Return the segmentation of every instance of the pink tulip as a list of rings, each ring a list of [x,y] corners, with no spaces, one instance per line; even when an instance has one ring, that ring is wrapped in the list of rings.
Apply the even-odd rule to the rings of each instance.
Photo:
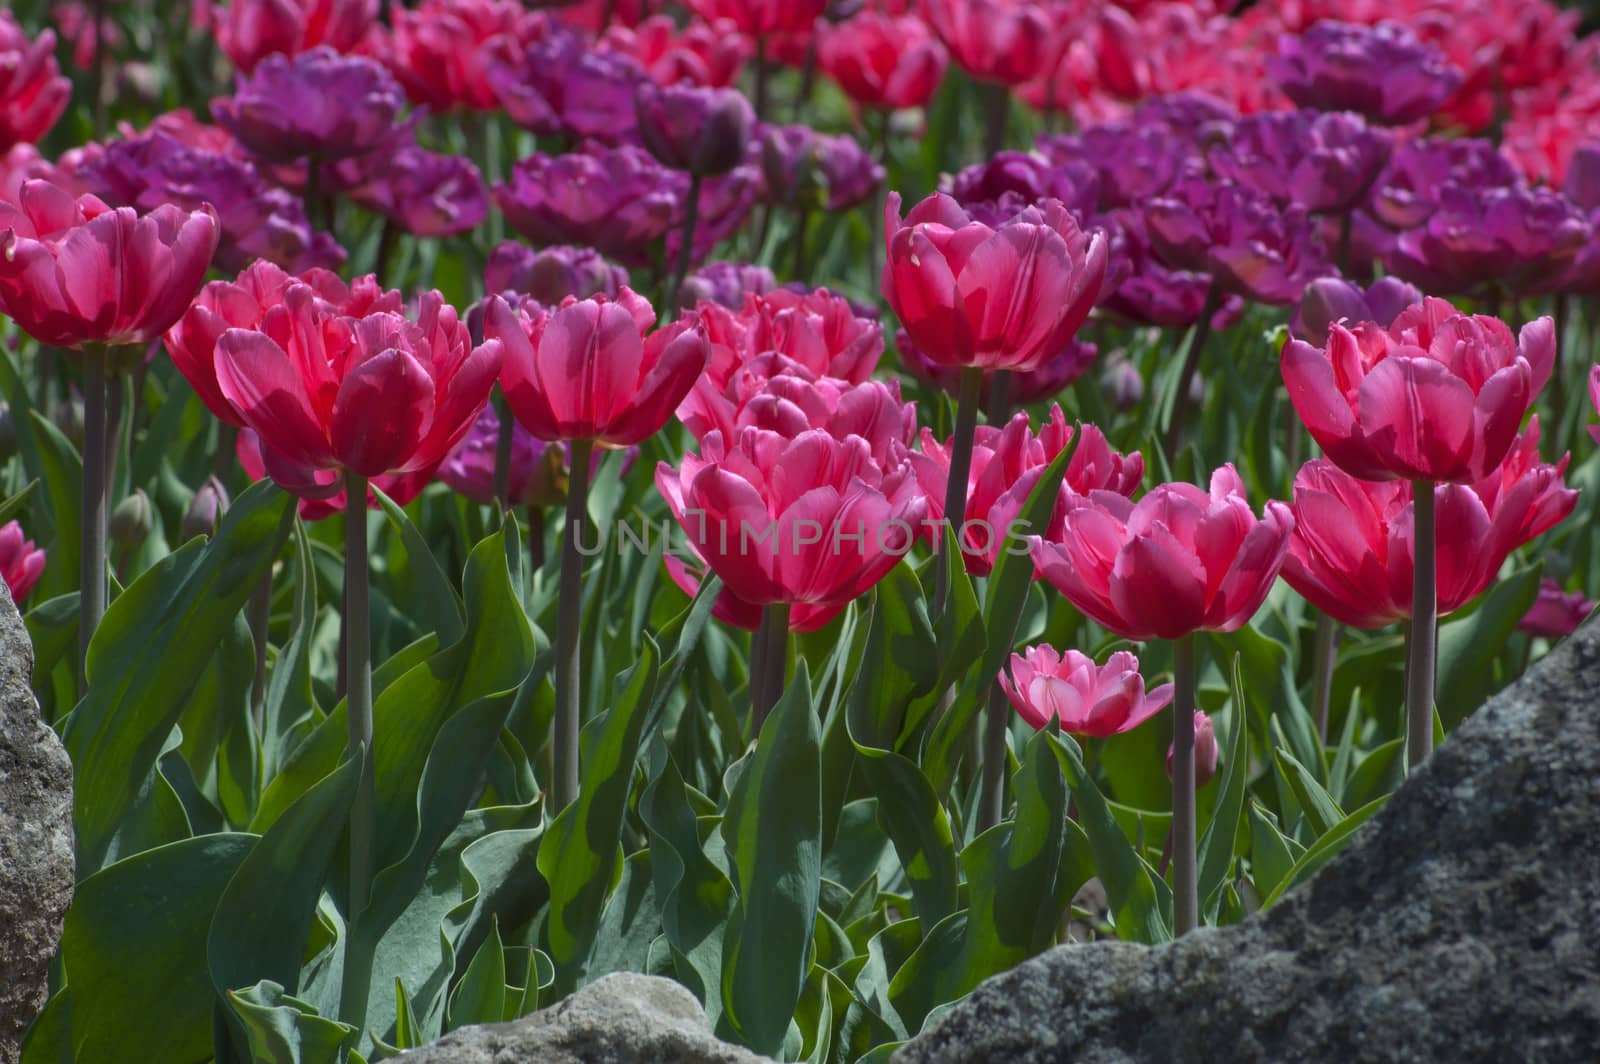
[[[1176,639],[1198,631],[1232,632],[1247,623],[1265,599],[1283,564],[1295,520],[1285,504],[1269,501],[1260,520],[1251,512],[1240,477],[1230,464],[1213,473],[1209,493],[1190,484],[1162,484],[1136,502],[1104,489],[1070,501],[1060,528],[1029,539],[1036,570],[1087,615],[1108,630],[1131,640]]]
[[[712,616],[723,623],[752,632],[758,631],[763,615],[763,607],[740,598],[724,585],[712,603]],[[685,594],[694,598],[709,571],[702,559],[669,552],[662,558],[670,577]],[[790,612],[790,631],[800,633],[814,631],[829,624],[848,603],[840,602],[827,605],[798,604]]]
[[[32,540],[27,539],[18,521],[12,520],[0,528],[0,572],[10,592],[12,601],[19,604],[26,599],[42,573],[46,563],[46,554],[36,547]]]
[[[206,285],[180,320],[165,335],[166,346],[175,364],[214,416],[235,427],[245,424],[239,413],[221,392],[214,356],[217,342],[228,328],[258,329],[271,308],[281,305],[291,284],[309,285],[321,299],[351,318],[374,312],[400,313],[404,306],[399,292],[384,291],[374,276],[359,278],[350,287],[329,271],[314,267],[295,277],[267,260],[256,260],[231,281],[215,281]]]
[[[1174,690],[1170,683],[1146,692],[1136,656],[1128,651],[1113,652],[1104,666],[1096,666],[1093,659],[1071,648],[1062,654],[1045,644],[1011,656],[1008,674],[1004,669],[997,680],[1019,715],[1036,730],[1043,729],[1054,718],[1063,732],[1100,739],[1127,732],[1153,717],[1171,702]]]
[[[784,604],[834,607],[850,601],[874,586],[910,548],[927,508],[903,443],[914,426],[914,408],[904,405],[888,427],[883,385],[862,385],[840,398],[839,413],[820,428],[805,428],[793,435],[761,427],[743,427],[730,441],[714,429],[701,442],[700,453],[685,455],[680,469],[661,463],[655,481],[695,551],[738,598],[755,605]],[[860,404],[851,397],[859,390],[867,399]]]
[[[501,383],[514,416],[537,438],[549,441],[588,439],[619,447],[636,445],[662,429],[704,368],[709,353],[702,329],[690,318],[656,330],[656,315],[649,303],[624,285],[615,301],[597,295],[581,301],[569,298],[552,312],[529,300],[516,310],[500,296],[491,301],[486,318],[486,335],[503,343],[507,354]]]
[[[1199,711],[1195,711],[1193,715],[1195,738],[1195,786],[1202,787],[1214,777],[1218,766],[1219,754],[1213,723],[1210,717]],[[1166,763],[1168,775],[1172,774],[1175,750],[1173,744],[1169,744]]]
[[[147,344],[179,319],[202,281],[221,234],[217,217],[209,208],[191,213],[166,204],[143,216],[131,208],[111,209],[94,196],[74,197],[51,183],[35,180],[24,183],[18,204],[0,201],[0,310],[40,342],[62,347]]]
[[[1012,540],[1012,527],[1046,467],[1072,440],[1075,430],[1067,424],[1059,406],[1053,403],[1046,420],[1035,437],[1027,412],[1016,413],[1004,427],[980,426],[975,434],[965,514],[962,524],[962,546],[967,570],[975,576],[989,575],[1002,550],[1018,550],[1020,545]],[[1137,451],[1125,456],[1114,452],[1098,427],[1087,425],[1068,465],[1057,510],[1063,514],[1068,496],[1100,490],[1131,496],[1142,480],[1143,458]],[[944,521],[944,503],[951,461],[952,441],[940,443],[929,428],[921,431],[921,451],[911,456],[924,494],[928,497],[930,521]]]
[[[1595,608],[1595,603],[1587,599],[1582,590],[1564,592],[1557,581],[1547,578],[1541,581],[1538,595],[1533,605],[1518,623],[1518,629],[1528,635],[1550,639],[1563,638],[1577,629]]]
[[[36,142],[44,136],[65,111],[71,94],[71,83],[61,72],[54,53],[56,38],[52,30],[44,30],[30,42],[12,14],[0,10],[0,153],[18,144]]]
[[[898,193],[889,194],[885,222],[888,251],[881,290],[914,343],[932,361],[945,365],[1030,371],[1067,347],[1099,295],[1106,269],[1106,243],[1103,234],[1083,232],[1066,207],[1054,199],[1024,209],[995,229],[975,221],[949,196],[937,193],[916,206],[902,222]]]
[[[1591,368],[1588,385],[1591,402],[1600,412],[1600,363]],[[1591,425],[1588,430],[1597,443],[1600,443],[1600,425]]]
[[[1482,479],[1502,461],[1530,404],[1551,373],[1555,357],[1553,324],[1547,316],[1525,325],[1516,341],[1503,321],[1484,315],[1463,316],[1445,300],[1429,298],[1401,313],[1388,329],[1369,322],[1350,328],[1334,323],[1323,351],[1294,339],[1283,348],[1281,368],[1291,399],[1312,436],[1338,466],[1361,478],[1464,482]]]
[[[816,37],[818,64],[860,107],[897,110],[926,105],[943,80],[949,58],[943,46],[932,36],[922,19],[911,16],[898,18],[867,10],[841,24],[823,24]]]
[[[346,511],[348,499],[340,473],[336,470],[314,470],[311,479],[316,487],[299,497],[298,511],[302,519],[308,522],[315,522]],[[398,505],[405,506],[418,497],[425,488],[434,481],[438,466],[428,466],[416,471],[383,475],[371,478],[365,507],[376,510],[380,505],[373,489],[380,490]],[[235,455],[246,475],[254,482],[270,477],[259,438],[253,429],[241,428],[236,436]]]
[[[227,328],[217,340],[213,355],[218,387],[241,421],[258,434],[267,470],[280,485],[303,498],[325,498],[342,487],[329,471],[346,471],[367,478],[434,468],[469,430],[488,399],[502,360],[501,345],[493,340],[473,349],[466,327],[437,291],[422,294],[413,320],[391,310],[373,310],[354,317],[307,283],[293,282],[285,289],[281,303],[269,308],[256,328]]]
[[[1013,86],[1032,80],[1042,72],[1052,35],[1050,21],[1041,5],[1023,0],[927,0],[925,9],[928,22],[961,68],[977,80]]]
[[[216,17],[215,30],[220,48],[239,71],[249,73],[264,57],[276,53],[292,56],[324,44],[341,53],[353,52],[368,41],[376,26],[379,0],[232,0]]]
[[[728,20],[742,33],[751,36],[764,36],[777,33],[795,33],[809,30],[816,19],[823,14],[826,0],[687,0],[686,5],[693,14],[706,21]]]
[[[1324,458],[1307,463],[1296,476],[1292,506],[1295,523],[1283,569],[1284,578],[1303,598],[1343,623],[1365,629],[1383,627],[1413,617],[1414,516],[1412,486],[1406,482],[1375,482],[1355,478]],[[1500,467],[1484,480],[1471,485],[1441,484],[1433,488],[1437,521],[1437,609],[1445,616],[1467,604],[1490,586],[1510,553],[1560,522],[1575,508],[1577,493],[1564,487],[1565,456],[1556,466],[1542,463],[1538,454],[1539,426],[1535,418]]]

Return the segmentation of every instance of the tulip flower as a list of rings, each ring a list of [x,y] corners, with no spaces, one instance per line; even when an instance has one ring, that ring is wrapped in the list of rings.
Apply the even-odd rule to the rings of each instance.
[[[0,528],[0,574],[9,590],[12,602],[18,604],[25,600],[40,577],[46,564],[46,555],[32,540],[27,539],[18,521],[12,520]]]
[[[884,170],[851,135],[824,135],[805,125],[765,126],[760,135],[760,158],[766,201],[803,212],[813,210],[841,211],[866,202],[883,182]]]
[[[0,11],[0,152],[8,151],[18,144],[41,140],[66,109],[71,93],[71,82],[62,75],[55,57],[56,34],[46,28],[31,42],[10,12]]]
[[[1017,713],[1035,730],[1043,729],[1054,719],[1064,733],[1103,739],[1127,732],[1155,716],[1172,702],[1173,686],[1168,684],[1146,691],[1136,656],[1128,651],[1114,652],[1103,666],[1097,666],[1090,657],[1070,648],[1063,654],[1045,644],[1011,655],[1009,669],[1001,672],[998,681]]]
[[[634,98],[637,87],[648,80],[639,65],[623,53],[593,49],[585,36],[567,28],[551,27],[540,41],[524,48],[496,50],[489,63],[488,80],[500,105],[516,124],[537,134],[589,139],[610,144],[633,142],[637,133]]]
[[[723,623],[754,633],[760,632],[766,607],[745,601],[724,586],[713,601],[712,616]],[[710,570],[697,556],[669,552],[662,558],[670,578],[691,599],[697,595]],[[815,631],[826,626],[847,606],[848,602],[827,605],[795,604],[789,614],[789,633],[801,633]]]
[[[767,53],[773,35],[808,32],[826,8],[826,0],[688,0],[687,5],[692,14],[709,23],[725,20],[742,34],[756,41],[756,87],[754,105],[757,118],[764,118],[767,113]]]
[[[392,7],[392,47],[385,60],[413,103],[441,114],[456,109],[494,111],[501,105],[488,77],[496,57],[522,54],[548,34],[548,20],[539,13],[527,11],[518,0],[425,0],[413,10],[399,5]]]
[[[925,10],[928,23],[959,66],[974,79],[1006,86],[1020,85],[1038,75],[1045,59],[1045,46],[1050,36],[1049,22],[1041,5],[1023,0],[928,0]]]
[[[1592,404],[1600,412],[1600,364],[1591,368],[1588,383],[1589,394]],[[1600,445],[1600,425],[1591,425],[1588,430],[1596,443]]]
[[[570,441],[570,466],[558,599],[552,800],[558,809],[572,803],[578,792],[578,745],[580,681],[581,567],[578,541],[587,506],[590,460],[594,445],[621,447],[636,445],[662,429],[705,366],[709,352],[702,328],[690,318],[656,330],[656,313],[647,301],[624,286],[614,301],[594,296],[580,301],[569,297],[552,311],[525,300],[518,309],[497,296],[487,306],[485,334],[505,349],[505,364],[500,383],[511,412],[534,437],[549,442]]]
[[[512,504],[536,509],[564,502],[567,460],[565,447],[541,441],[513,420],[513,440],[507,499]],[[496,453],[501,421],[492,406],[486,406],[468,433],[438,468],[438,478],[459,494],[476,503],[487,505],[495,503],[498,497],[495,489]],[[601,456],[595,455],[591,463],[591,472]]]
[[[747,42],[733,21],[724,19],[709,23],[696,20],[680,31],[670,16],[657,14],[649,17],[632,27],[614,23],[606,28],[598,46],[630,56],[656,84],[670,85],[682,82],[713,88],[727,88],[736,81],[748,54]]]
[[[1283,573],[1286,582],[1316,607],[1342,623],[1366,630],[1413,619],[1416,541],[1413,490],[1408,481],[1361,481],[1324,458],[1304,465],[1296,476],[1292,506],[1295,524]],[[1438,484],[1432,489],[1440,534],[1436,545],[1438,615],[1447,616],[1473,600],[1491,585],[1509,554],[1556,525],[1573,511],[1578,493],[1564,487],[1565,457],[1556,465],[1543,464],[1538,453],[1539,432],[1536,418],[1504,466],[1477,484]]]
[[[212,536],[231,503],[227,488],[214,473],[196,491],[180,523],[180,537],[184,542],[197,536]]]
[[[35,146],[27,143],[19,143],[0,155],[0,201],[18,202],[24,184],[32,180],[43,180],[69,191],[75,196],[89,191],[76,176],[76,167],[70,172],[43,158]]]
[[[1202,787],[1214,777],[1218,766],[1219,754],[1212,719],[1201,711],[1195,711],[1193,719],[1194,733],[1195,787]],[[1167,757],[1167,771],[1169,776],[1173,775],[1175,745],[1170,745]]]
[[[1461,72],[1450,65],[1442,52],[1421,42],[1410,30],[1390,21],[1370,27],[1324,19],[1297,36],[1286,35],[1279,39],[1278,55],[1267,62],[1268,74],[1296,105],[1328,111],[1354,111],[1385,125],[1405,125],[1434,114],[1455,92],[1462,82]]]
[[[651,246],[679,222],[679,205],[688,177],[660,166],[646,151],[629,145],[610,149],[592,145],[581,151],[553,157],[536,153],[516,163],[509,180],[494,187],[494,199],[510,225],[535,245],[578,244],[590,246],[609,258],[640,267],[651,262]]]
[[[361,160],[351,160],[334,169],[341,177],[348,168],[350,179],[344,188],[355,203],[384,217],[397,228],[418,237],[450,236],[470,232],[483,222],[489,210],[489,192],[476,165],[466,158],[429,151],[411,142]],[[380,246],[378,272],[381,276],[387,249]]]
[[[823,24],[817,34],[817,60],[822,70],[859,106],[879,110],[898,110],[925,106],[942,83],[949,57],[943,46],[932,36],[922,19],[912,16],[895,17],[865,10],[841,24]]]
[[[1557,639],[1570,635],[1594,611],[1595,603],[1587,599],[1581,589],[1565,593],[1557,581],[1545,577],[1541,582],[1536,600],[1518,623],[1518,629],[1530,636]],[[5,534],[0,532],[0,542]]]
[[[1207,273],[1169,267],[1154,252],[1142,213],[1135,210],[1119,208],[1095,220],[1107,233],[1109,263],[1104,308],[1133,322],[1186,330],[1204,318],[1207,333],[1227,330],[1243,316],[1245,304],[1238,295],[1213,296],[1212,278]],[[1203,337],[1191,336],[1189,347],[1196,350]]]
[[[214,31],[221,50],[241,73],[249,74],[266,57],[275,54],[293,56],[323,45],[338,53],[352,53],[368,41],[377,25],[379,0],[233,0],[215,13]]]
[[[1521,187],[1523,183],[1513,167],[1490,140],[1474,138],[1423,137],[1398,147],[1387,165],[1375,180],[1369,203],[1373,215],[1385,225],[1401,231],[1423,225],[1437,208],[1443,190],[1451,187],[1467,189],[1508,189]]]
[[[1292,403],[1329,459],[1351,474],[1373,480],[1410,479],[1415,501],[1414,620],[1409,632],[1408,713],[1408,761],[1414,767],[1431,750],[1438,591],[1434,483],[1483,481],[1511,450],[1522,417],[1550,375],[1555,359],[1554,329],[1549,317],[1525,325],[1515,342],[1505,324],[1491,316],[1463,316],[1444,300],[1429,298],[1401,313],[1387,330],[1370,322],[1350,329],[1334,324],[1324,351],[1296,339],[1285,344],[1281,366]]]
[[[398,505],[405,506],[417,498],[435,479],[439,466],[431,465],[414,471],[382,475],[370,478],[368,492],[364,501],[365,508],[371,510],[380,509],[377,492],[381,492]],[[349,498],[345,492],[339,472],[332,470],[317,470],[312,477],[317,486],[316,494],[299,497],[297,509],[303,521],[315,523],[349,510]],[[260,439],[252,429],[242,427],[237,434],[234,450],[241,467],[251,482],[270,478]]]
[[[1386,262],[1388,270],[1435,293],[1464,293],[1490,287],[1516,294],[1558,287],[1594,236],[1588,217],[1560,193],[1544,189],[1492,188],[1472,190],[1449,184],[1438,191],[1437,207],[1420,227],[1403,232]]]
[[[393,134],[397,115],[404,103],[404,94],[387,70],[368,58],[340,56],[325,45],[291,58],[275,54],[262,61],[249,76],[240,76],[234,96],[212,100],[212,116],[254,156],[268,163],[287,163],[299,160],[330,161],[362,155],[385,143]]]
[[[112,209],[92,195],[77,198],[47,181],[25,181],[18,202],[0,201],[0,311],[42,344],[79,349],[83,376],[85,423],[80,562],[80,654],[86,657],[90,639],[104,611],[106,590],[107,450],[107,371],[117,372],[133,357],[129,352],[149,343],[177,320],[202,281],[219,241],[217,215],[207,207],[192,213],[167,204],[143,216],[131,208]]]
[[[1074,429],[1067,425],[1059,406],[1053,404],[1036,437],[1031,431],[1028,413],[1018,411],[1003,428],[987,424],[976,429],[965,511],[956,530],[966,569],[974,576],[988,576],[1003,550],[1017,551],[1015,523],[1045,467],[1073,440]],[[1144,459],[1137,451],[1124,456],[1112,450],[1103,433],[1094,425],[1085,425],[1067,467],[1056,509],[1063,515],[1070,497],[1102,490],[1128,497],[1141,485]],[[945,497],[953,449],[950,442],[940,443],[929,428],[921,430],[920,451],[911,455],[923,491],[929,500],[929,521],[937,524],[947,518],[940,501]]]
[[[1036,570],[1090,618],[1125,639],[1173,639],[1175,656],[1173,795],[1174,899],[1177,933],[1182,934],[1198,925],[1195,810],[1196,762],[1195,701],[1197,668],[1194,633],[1201,631],[1231,632],[1243,626],[1260,607],[1283,565],[1295,519],[1285,504],[1269,501],[1260,520],[1250,508],[1239,476],[1230,464],[1212,474],[1209,492],[1188,484],[1159,485],[1135,503],[1115,492],[1097,491],[1070,500],[1064,515],[1044,536],[1029,538]]]
[[[1099,348],[1094,344],[1075,339],[1040,367],[1027,372],[985,371],[978,404],[986,409],[991,408],[997,373],[1006,372],[1005,399],[1008,405],[1024,406],[1056,396],[1076,382],[1098,360]],[[896,349],[901,367],[912,376],[930,386],[954,396],[959,395],[960,370],[933,362],[918,349],[903,329],[896,336]]]
[[[1001,151],[985,163],[977,164],[941,180],[940,191],[952,197],[974,219],[994,229],[1023,209],[1049,199],[1059,200],[1071,210],[1080,224],[1094,214],[1099,198],[1099,177],[1094,167],[1079,159],[1055,165],[1040,154],[1014,151]]]
[[[776,278],[769,268],[757,264],[723,261],[708,264],[690,274],[679,291],[678,300],[680,309],[692,309],[703,303],[714,303],[735,311],[744,304],[746,295],[764,295],[779,287]]]
[[[1388,157],[1390,141],[1382,130],[1371,128],[1355,113],[1265,112],[1233,122],[1210,146],[1205,155],[1214,174],[1248,186],[1282,204],[1296,204],[1312,212],[1346,212],[1362,201]]]
[[[554,307],[570,296],[581,300],[597,294],[615,300],[619,290],[629,282],[627,270],[611,264],[591,248],[556,245],[536,250],[515,241],[502,241],[490,252],[484,275],[486,291],[492,294],[511,294],[528,297],[541,304]]]
[[[1315,280],[1307,285],[1290,324],[1290,334],[1316,347],[1326,346],[1330,326],[1337,323],[1349,327],[1365,322],[1373,322],[1387,329],[1403,310],[1422,301],[1422,295],[1415,287],[1394,277],[1384,277],[1365,289],[1351,282],[1337,278],[1328,277]]]
[[[1101,207],[1107,210],[1137,206],[1166,191],[1178,177],[1186,161],[1194,158],[1195,150],[1192,144],[1169,128],[1165,122],[1149,121],[1136,123],[1103,123],[1087,127],[1079,133],[1044,137],[1039,140],[1039,149],[1055,165],[1086,163],[1096,168]]]

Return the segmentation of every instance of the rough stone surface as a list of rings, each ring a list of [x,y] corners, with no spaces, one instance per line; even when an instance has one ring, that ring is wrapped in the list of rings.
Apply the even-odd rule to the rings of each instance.
[[[0,580],[0,1064],[13,1064],[18,1060],[23,1032],[45,1003],[47,969],[59,943],[63,918],[73,894],[72,769],[67,755],[54,732],[41,721],[30,683],[34,650],[5,583]]]
[[[1463,725],[1360,831],[1340,857],[1274,907],[1232,928],[1199,931],[1174,944],[1152,948],[1119,942],[1061,947],[991,980],[894,1057],[895,1064],[971,1062],[1324,1061],[1574,1062],[1600,1060],[1600,624],[1592,623]]]
[[[616,973],[604,977],[553,1006],[511,1023],[465,1028],[399,1058],[409,1064],[665,1064],[757,1064],[765,1059],[716,1039],[698,1002],[688,990],[672,980],[632,973]]]

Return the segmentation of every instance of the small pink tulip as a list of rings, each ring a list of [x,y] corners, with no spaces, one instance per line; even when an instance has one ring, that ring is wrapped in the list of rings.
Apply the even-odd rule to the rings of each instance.
[[[46,554],[36,547],[32,540],[27,539],[18,521],[12,520],[0,529],[0,573],[9,589],[14,603],[20,603],[25,600],[38,580],[46,564]]]
[[[1195,737],[1195,787],[1203,787],[1215,776],[1219,760],[1219,753],[1212,720],[1203,712],[1195,711],[1193,716]],[[1170,743],[1166,761],[1168,776],[1172,774],[1175,749]]]
[[[1101,739],[1132,730],[1165,708],[1173,698],[1173,685],[1167,684],[1146,692],[1136,656],[1124,650],[1112,654],[1104,666],[1097,666],[1090,657],[1071,649],[1062,654],[1045,644],[1011,656],[1009,674],[1003,670],[997,680],[1016,710],[1036,731],[1045,727],[1054,718],[1063,732]]]

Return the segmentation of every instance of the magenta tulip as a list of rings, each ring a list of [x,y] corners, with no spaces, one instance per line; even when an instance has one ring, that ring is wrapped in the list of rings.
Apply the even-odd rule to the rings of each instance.
[[[1095,738],[1106,738],[1132,730],[1164,709],[1173,699],[1173,686],[1168,684],[1146,691],[1136,655],[1124,650],[1113,653],[1101,667],[1091,658],[1071,648],[1062,654],[1045,644],[1011,656],[1008,670],[1001,671],[998,681],[1019,715],[1035,730],[1044,729],[1053,719],[1065,733]]]

